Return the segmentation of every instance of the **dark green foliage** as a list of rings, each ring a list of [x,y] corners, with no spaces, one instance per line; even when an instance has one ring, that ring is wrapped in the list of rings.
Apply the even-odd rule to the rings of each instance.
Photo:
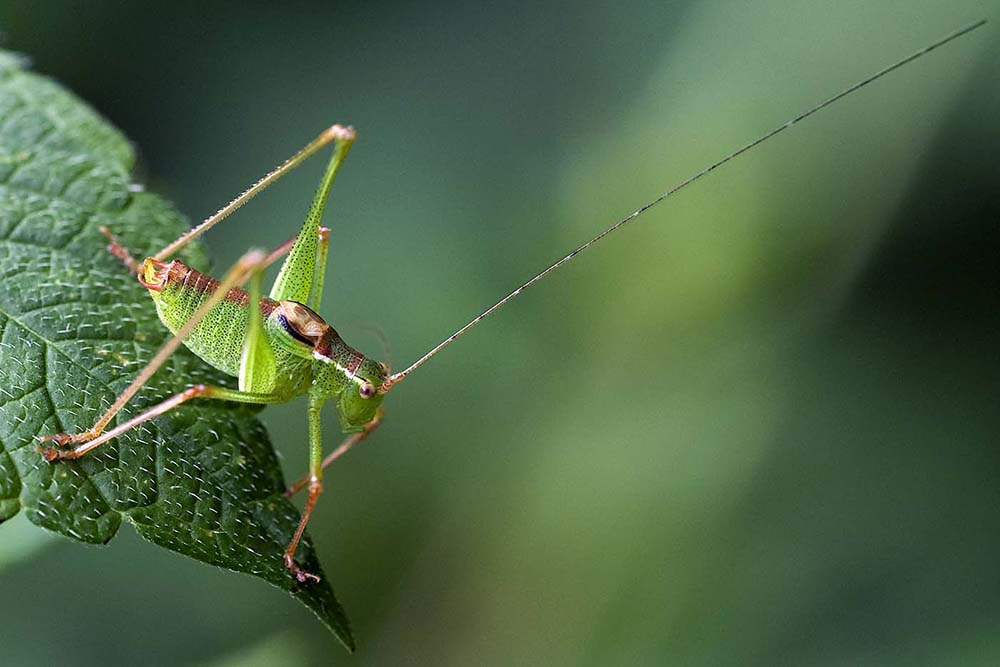
[[[295,507],[281,496],[285,483],[268,436],[250,408],[214,402],[192,403],[126,434],[76,462],[45,463],[37,451],[36,436],[57,432],[75,432],[89,427],[166,339],[147,294],[107,252],[98,227],[106,224],[137,255],[155,251],[180,234],[189,224],[170,204],[154,194],[129,190],[129,174],[134,155],[128,141],[94,112],[55,83],[23,70],[15,57],[0,52],[0,523],[23,509],[33,523],[85,543],[107,543],[126,519],[149,541],[207,563],[257,576],[293,595],[315,612],[348,648],[354,648],[348,622],[327,581],[299,588],[283,565],[281,554],[299,519]],[[117,419],[124,420],[194,382],[229,382],[184,350],[174,356]],[[299,558],[307,571],[322,573],[309,541],[300,548]],[[204,264],[197,247],[185,257],[193,264]]]

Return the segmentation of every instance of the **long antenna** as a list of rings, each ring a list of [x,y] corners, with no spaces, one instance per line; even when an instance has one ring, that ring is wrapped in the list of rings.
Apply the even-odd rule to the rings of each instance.
[[[986,19],[982,19],[953,32],[933,43],[861,80],[838,93],[826,99],[708,166],[644,205],[540,272],[487,309],[436,346],[403,371],[393,374],[381,385],[380,392],[385,392],[485,318],[513,299],[526,289],[604,238],[638,217],[667,198],[690,185],[726,163],[747,152],[810,116],[888,74],[940,47],[986,24]]]

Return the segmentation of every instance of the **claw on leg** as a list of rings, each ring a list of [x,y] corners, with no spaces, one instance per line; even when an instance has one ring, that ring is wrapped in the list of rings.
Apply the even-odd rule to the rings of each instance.
[[[58,449],[67,445],[85,443],[97,437],[99,433],[90,430],[85,432],[77,434],[71,434],[63,433],[40,436],[36,439],[41,443],[52,442],[55,446],[40,446],[38,450],[46,461],[50,463],[62,459],[75,459],[80,457],[80,453],[73,449]]]
[[[59,460],[72,460],[80,458],[90,448],[85,445],[99,436],[102,432],[95,429],[91,429],[82,433],[74,434],[61,433],[42,436],[38,436],[37,440],[42,443],[51,442],[57,446],[39,446],[38,450],[46,461],[50,463]],[[70,449],[59,449],[68,445],[80,445],[84,445],[83,450],[79,447]]]
[[[38,442],[52,442],[58,446],[64,446],[70,444],[74,444],[86,442],[93,439],[100,434],[92,431],[87,431],[79,434],[70,434],[64,433],[47,435],[38,437]]]
[[[38,450],[47,462],[51,463],[62,458],[71,458],[72,450],[61,450],[54,447],[39,447]]]
[[[321,581],[318,576],[304,571],[298,567],[294,560],[294,555],[300,542],[309,519],[318,498],[322,492],[322,485],[317,477],[313,477],[309,484],[309,495],[298,526],[284,553],[284,563],[298,582],[303,583],[310,581]]]
[[[305,583],[309,581],[317,582],[321,581],[320,577],[311,573],[305,571],[298,567],[293,558],[289,553],[284,553],[284,559],[285,565],[299,583]]]

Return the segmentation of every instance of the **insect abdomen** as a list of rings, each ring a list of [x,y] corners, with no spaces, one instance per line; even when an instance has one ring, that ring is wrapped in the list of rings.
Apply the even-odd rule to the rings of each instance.
[[[184,345],[210,365],[232,376],[238,376],[242,353],[249,324],[249,296],[244,290],[231,289],[224,299],[215,305],[184,341]],[[219,287],[218,281],[177,261],[160,269],[162,284],[147,285],[156,304],[160,319],[171,332],[176,333],[192,316],[195,312]],[[260,307],[266,317],[276,305],[275,301],[261,298]]]

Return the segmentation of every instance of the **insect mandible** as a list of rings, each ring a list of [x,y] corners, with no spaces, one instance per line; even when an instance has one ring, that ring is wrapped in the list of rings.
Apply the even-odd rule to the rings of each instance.
[[[103,230],[110,240],[109,249],[136,277],[152,298],[160,318],[173,335],[91,428],[78,434],[43,435],[41,452],[48,462],[78,458],[140,424],[198,397],[256,404],[282,403],[305,393],[308,399],[309,472],[285,492],[290,497],[306,487],[309,493],[301,519],[284,552],[284,564],[299,582],[318,581],[318,577],[299,568],[294,555],[322,490],[323,470],[371,433],[383,422],[383,397],[397,383],[496,310],[559,267],[675,193],[811,115],[927,53],[985,24],[983,19],[954,32],[837,93],[713,163],[647,203],[532,277],[428,351],[403,371],[392,373],[388,366],[355,350],[315,311],[321,303],[330,231],[320,225],[329,190],[355,139],[354,129],[340,124],[331,127],[212,216],[151,257],[138,262],[115,238],[111,230]],[[212,279],[177,260],[167,261],[181,248],[224,219],[276,180],[331,143],[334,151],[298,235],[270,253],[250,250],[220,280]],[[112,420],[181,344],[218,370],[238,378],[238,389],[197,384],[108,430]],[[324,459],[320,419],[321,407],[333,400],[346,439]],[[261,287],[266,267],[284,257],[284,262],[266,298]]]

